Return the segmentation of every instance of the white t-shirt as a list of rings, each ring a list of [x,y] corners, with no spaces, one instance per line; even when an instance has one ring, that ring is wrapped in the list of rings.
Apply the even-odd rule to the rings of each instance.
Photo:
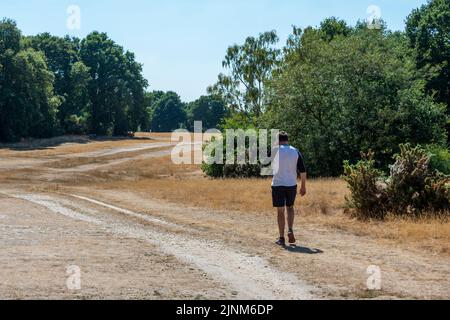
[[[297,185],[297,181],[298,173],[302,173],[306,172],[306,171],[302,155],[297,149],[289,145],[280,145],[277,151],[272,164],[273,174],[274,174],[272,184],[273,187],[293,187]]]

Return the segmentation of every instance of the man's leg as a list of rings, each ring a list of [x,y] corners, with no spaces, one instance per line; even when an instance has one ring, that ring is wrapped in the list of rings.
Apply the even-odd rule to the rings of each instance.
[[[281,207],[283,208],[277,208],[278,216],[278,223],[280,235],[280,238],[284,238],[285,236],[285,230],[286,220],[285,211],[285,207]]]
[[[287,209],[288,215],[288,219],[287,217],[288,223],[288,229],[289,227],[288,233],[289,243],[291,244],[295,244],[296,242],[296,241],[293,229],[294,225],[295,214],[295,210],[294,207],[288,207]]]
[[[288,207],[287,209],[288,215],[288,219],[287,217],[288,223],[289,232],[293,231],[295,216],[295,211],[294,207]]]

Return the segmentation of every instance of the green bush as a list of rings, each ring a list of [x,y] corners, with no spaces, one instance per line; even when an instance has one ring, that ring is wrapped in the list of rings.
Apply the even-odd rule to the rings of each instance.
[[[261,177],[261,171],[263,167],[261,163],[255,164],[249,164],[248,140],[246,143],[246,164],[226,164],[226,158],[227,146],[224,140],[214,140],[209,143],[211,144],[223,143],[223,164],[212,163],[212,164],[204,162],[201,167],[202,171],[208,176],[214,178],[254,178]],[[235,163],[237,163],[237,148],[235,145]],[[215,153],[211,154],[211,158],[215,158]]]
[[[244,165],[235,164],[233,165],[225,165],[223,171],[223,177],[226,178],[249,178],[260,177],[261,170],[261,166],[259,165],[244,164]]]
[[[431,158],[430,165],[432,169],[437,170],[442,173],[446,175],[450,175],[450,153],[448,149],[440,146],[438,145],[429,145],[425,147],[425,149]]]
[[[433,169],[430,165],[431,157],[421,146],[413,147],[408,144],[400,146],[400,153],[394,157],[395,163],[391,167],[390,175],[387,179],[383,178],[382,173],[376,169],[372,151],[367,155],[363,155],[363,159],[357,165],[350,165],[347,161],[344,166],[345,174],[344,178],[348,184],[352,195],[347,199],[349,207],[353,209],[353,213],[359,218],[371,218],[382,219],[389,213],[397,215],[408,215],[417,216],[425,213],[430,214],[450,214],[450,177]]]

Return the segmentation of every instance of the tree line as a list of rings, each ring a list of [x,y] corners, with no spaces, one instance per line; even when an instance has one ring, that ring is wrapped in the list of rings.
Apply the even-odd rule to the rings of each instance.
[[[194,119],[203,121],[214,128],[226,113],[224,104],[218,96],[203,96],[191,103],[183,103],[175,92],[147,92],[148,84],[142,73],[142,65],[136,61],[134,54],[125,50],[108,37],[106,33],[93,32],[83,39],[71,37],[59,37],[46,33],[33,36],[23,36],[14,21],[6,18],[0,21],[0,141],[7,142],[17,141],[23,138],[42,138],[68,134],[125,135],[131,131],[170,131],[180,128],[191,128]]]
[[[30,137],[49,137],[67,133],[107,135],[123,135],[130,131],[146,131],[167,132],[180,128],[192,129],[194,121],[203,121],[203,128],[275,128],[289,131],[293,143],[303,151],[311,174],[318,176],[336,176],[342,174],[344,160],[355,164],[362,152],[374,151],[376,167],[387,169],[394,154],[399,153],[399,144],[423,145],[436,156],[432,161],[445,169],[450,159],[448,150],[450,103],[450,0],[430,0],[427,4],[415,10],[407,17],[405,31],[391,32],[383,21],[359,22],[352,26],[335,17],[325,19],[318,27],[294,28],[285,45],[280,47],[276,31],[266,32],[229,47],[223,62],[224,72],[218,76],[218,81],[207,89],[208,94],[187,104],[174,92],[148,91],[149,84],[142,74],[142,65],[136,61],[134,54],[125,50],[104,33],[94,32],[82,39],[53,36],[47,33],[24,37],[13,20],[5,19],[0,22],[0,141],[14,141]]]
[[[450,0],[431,0],[425,5],[413,11],[406,19],[406,30],[399,32],[391,32],[382,20],[370,23],[359,21],[354,27],[335,17],[325,19],[318,27],[294,28],[285,46],[281,48],[277,45],[279,40],[275,31],[265,32],[256,37],[249,37],[243,44],[230,47],[223,62],[225,73],[219,75],[217,83],[208,89],[210,93],[222,97],[231,113],[224,121],[223,127],[236,128],[276,128],[284,130],[291,134],[293,144],[299,147],[307,160],[310,174],[317,176],[338,176],[342,174],[344,161],[358,162],[361,152],[374,151],[376,167],[387,170],[393,156],[400,151],[399,144],[423,145],[440,159],[432,159],[442,167],[447,167],[450,160],[448,149],[450,102]]]

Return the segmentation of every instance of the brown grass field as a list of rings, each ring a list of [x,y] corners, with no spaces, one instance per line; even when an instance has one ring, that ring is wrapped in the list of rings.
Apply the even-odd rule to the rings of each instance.
[[[222,210],[234,210],[246,215],[261,215],[271,218],[274,214],[271,202],[270,179],[246,179],[217,180],[204,177],[196,166],[176,166],[171,163],[170,157],[150,161],[132,162],[131,169],[126,165],[114,168],[111,173],[119,171],[123,172],[127,178],[97,184],[95,188],[141,192],[150,196],[178,204]],[[418,219],[391,217],[384,221],[357,221],[346,211],[345,198],[348,194],[346,183],[340,179],[315,179],[308,182],[308,195],[297,202],[297,210],[301,223],[314,224],[338,229],[364,236],[370,236],[381,241],[391,241],[397,244],[411,245],[427,250],[431,247],[443,254],[450,255],[450,223],[448,219],[433,217],[425,217]]]
[[[276,267],[295,274],[319,287],[329,287],[323,297],[358,298],[382,297],[411,298],[423,297],[430,298],[450,298],[450,291],[448,287],[433,289],[426,295],[422,292],[420,278],[428,278],[426,286],[441,283],[440,265],[444,273],[450,257],[450,223],[448,219],[424,217],[419,219],[389,218],[385,221],[359,221],[351,217],[345,208],[345,198],[348,192],[345,182],[340,179],[317,179],[308,181],[308,194],[297,202],[296,229],[301,240],[308,246],[319,246],[328,255],[299,262],[298,258],[274,251],[271,242],[276,236],[275,214],[271,204],[270,179],[215,180],[205,177],[197,165],[174,165],[169,158],[170,146],[163,146],[150,149],[159,156],[148,157],[149,149],[134,149],[140,146],[148,148],[151,143],[166,143],[171,140],[168,134],[138,134],[136,139],[73,142],[65,141],[56,144],[46,141],[31,145],[27,149],[25,144],[0,148],[0,183],[3,190],[25,190],[32,192],[60,195],[68,193],[91,197],[139,212],[144,212],[179,224],[192,226],[206,238],[221,239],[226,243],[264,256]],[[373,257],[366,262],[379,259],[393,273],[387,277],[393,284],[376,295],[365,290],[361,275],[357,274],[364,265],[362,260],[364,256]],[[408,285],[399,285],[394,278],[404,267],[416,279]],[[111,154],[98,152],[102,150],[118,150],[124,148],[121,152]],[[405,255],[403,262],[395,260],[396,255]],[[296,263],[301,263],[303,270],[296,269]],[[390,252],[387,258],[383,256],[383,252]],[[339,276],[332,276],[332,272],[338,272]],[[348,284],[359,279],[357,284]],[[172,209],[165,211],[165,206]]]

